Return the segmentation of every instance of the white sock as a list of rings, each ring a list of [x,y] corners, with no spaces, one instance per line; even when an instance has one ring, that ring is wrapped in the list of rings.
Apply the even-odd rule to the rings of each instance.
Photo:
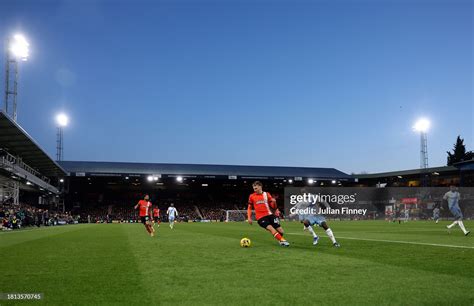
[[[332,231],[329,227],[326,231],[326,233],[331,240],[333,244],[336,243],[336,240]]]
[[[461,229],[465,235],[467,233],[467,229],[466,231],[464,224],[462,223],[464,222],[460,220],[459,222],[458,220],[458,224]]]
[[[307,228],[312,235],[314,239],[315,238],[317,237],[316,233],[315,233],[313,228],[310,226],[306,227],[306,230]]]
[[[458,221],[454,221],[453,223],[447,226],[447,228],[451,229],[453,227],[458,223]]]

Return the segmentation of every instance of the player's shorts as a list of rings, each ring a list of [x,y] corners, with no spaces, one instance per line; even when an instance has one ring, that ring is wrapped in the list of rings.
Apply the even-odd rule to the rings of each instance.
[[[157,222],[161,221],[160,220],[160,217],[154,217],[154,221]]]
[[[149,220],[149,216],[140,216],[141,222],[141,223],[146,224]]]
[[[463,217],[463,215],[459,206],[457,205],[453,205],[453,206],[449,208],[452,214],[454,215],[455,219],[462,219]]]
[[[257,220],[257,222],[261,227],[266,229],[267,226],[270,225],[275,229],[280,227],[280,223],[279,218],[274,215],[268,215],[266,216],[261,218]]]
[[[173,217],[174,218],[169,217],[168,221],[169,219],[169,222],[174,222],[175,218]]]
[[[309,221],[311,226],[315,225],[321,226],[322,223],[327,221],[326,220],[325,217],[321,215],[309,215],[305,216],[305,219]]]

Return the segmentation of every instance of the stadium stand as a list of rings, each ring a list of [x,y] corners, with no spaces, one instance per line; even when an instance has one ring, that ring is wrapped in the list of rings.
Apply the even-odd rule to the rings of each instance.
[[[58,221],[70,220],[70,216],[66,215],[59,179],[65,177],[66,173],[62,167],[48,156],[45,152],[33,139],[27,132],[2,111],[0,111],[0,203],[2,228],[10,229],[35,224],[45,224],[43,214],[49,215],[53,215],[53,222],[57,217]],[[35,208],[40,204],[43,208]],[[54,209],[54,214],[49,210]]]

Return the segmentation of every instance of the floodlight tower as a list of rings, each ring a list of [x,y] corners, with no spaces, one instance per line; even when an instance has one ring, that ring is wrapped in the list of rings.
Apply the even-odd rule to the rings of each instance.
[[[428,168],[428,160],[427,139],[427,133],[429,129],[430,125],[430,121],[424,118],[420,118],[415,124],[413,128],[416,131],[420,133],[420,169],[424,169]]]
[[[5,49],[6,60],[5,67],[5,93],[4,110],[16,123],[17,119],[17,95],[18,73],[18,61],[27,61],[29,54],[29,45],[24,36],[20,34],[17,34],[6,40]]]
[[[57,151],[56,158],[57,162],[62,160],[64,156],[63,145],[63,128],[66,127],[69,121],[68,117],[64,114],[62,113],[57,115],[56,120],[58,125],[57,130]]]

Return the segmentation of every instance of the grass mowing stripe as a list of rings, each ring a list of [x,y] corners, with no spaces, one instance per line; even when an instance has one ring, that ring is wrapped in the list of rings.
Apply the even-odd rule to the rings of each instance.
[[[414,242],[405,241],[389,240],[378,239],[364,238],[349,237],[337,236],[337,239],[344,239],[353,240],[368,241],[381,242],[392,243],[407,244],[420,245],[433,246],[440,247],[457,248],[474,249],[474,247],[468,246],[451,245],[441,244],[430,243]],[[306,235],[308,234],[300,233],[287,233],[285,234],[294,235]],[[330,238],[323,236],[319,236],[325,238]]]
[[[35,301],[35,304],[52,305],[129,305],[132,301],[142,304],[147,301],[139,292],[140,284],[139,271],[128,245],[124,241],[124,231],[117,226],[111,225],[92,225],[80,228],[84,230],[63,232],[57,235],[47,236],[17,244],[2,255],[2,261],[9,263],[2,268],[2,278],[0,278],[0,287],[3,292],[39,292],[44,293],[44,299],[40,301]]]
[[[65,226],[41,228],[36,229],[24,230],[19,231],[6,234],[0,235],[0,248],[7,248],[11,246],[44,238],[71,232],[80,231],[95,225],[71,225],[69,226]],[[15,235],[12,234],[19,233]]]
[[[74,228],[87,226],[91,226],[93,224],[77,224],[75,225],[71,225],[51,226],[44,227],[36,228],[38,227],[25,228],[17,230],[5,231],[0,232],[0,236],[5,235],[18,234],[22,234],[30,232],[36,232],[45,231],[49,230],[49,231],[57,229],[70,229]]]

